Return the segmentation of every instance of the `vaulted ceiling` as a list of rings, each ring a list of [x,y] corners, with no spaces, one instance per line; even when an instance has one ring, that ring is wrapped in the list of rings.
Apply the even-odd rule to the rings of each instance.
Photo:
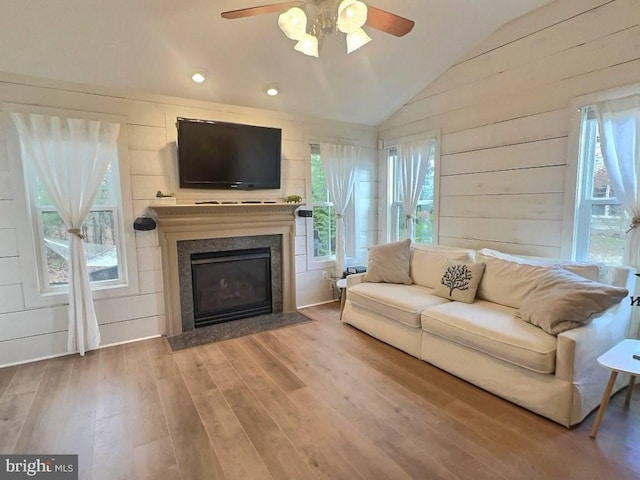
[[[92,85],[205,100],[228,104],[277,110],[376,126],[503,24],[545,4],[551,0],[364,0],[368,4],[414,20],[416,26],[407,36],[398,38],[367,27],[373,41],[347,56],[344,40],[335,35],[325,39],[318,58],[308,57],[293,50],[294,41],[285,37],[277,25],[278,13],[233,20],[221,19],[220,12],[278,2],[273,0],[21,0],[3,3],[0,15],[0,71]],[[199,86],[189,79],[195,71],[205,72],[208,80]],[[278,84],[281,94],[269,98],[264,92],[268,84]]]

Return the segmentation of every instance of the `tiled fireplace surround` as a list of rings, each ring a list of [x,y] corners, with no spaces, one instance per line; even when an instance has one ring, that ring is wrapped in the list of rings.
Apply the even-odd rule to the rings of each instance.
[[[290,204],[263,204],[191,205],[174,205],[152,206],[157,215],[158,233],[162,255],[167,335],[172,336],[194,328],[192,300],[184,293],[184,277],[190,273],[185,271],[190,254],[209,251],[250,248],[269,245],[272,249],[272,262],[280,263],[272,266],[272,288],[274,300],[274,308],[286,312],[295,310],[295,275],[294,250],[295,222],[294,211],[300,205]],[[282,252],[273,252],[279,243]],[[181,269],[183,281],[181,293]],[[281,236],[279,240],[273,236]]]

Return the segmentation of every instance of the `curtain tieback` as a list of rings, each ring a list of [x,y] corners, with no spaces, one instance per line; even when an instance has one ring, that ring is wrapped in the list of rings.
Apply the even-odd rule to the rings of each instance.
[[[335,217],[338,219],[342,218],[343,216],[343,214],[339,213],[335,213]]]
[[[635,228],[640,227],[640,217],[635,217],[633,218],[628,230],[626,232],[627,234],[632,230]]]
[[[67,232],[76,236],[80,239],[82,240],[84,239],[84,235],[82,235],[81,230],[77,228],[73,228],[75,229],[68,229]]]

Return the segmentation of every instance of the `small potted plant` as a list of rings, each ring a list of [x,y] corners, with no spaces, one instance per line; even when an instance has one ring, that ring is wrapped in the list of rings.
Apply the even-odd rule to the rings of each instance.
[[[177,203],[176,198],[174,193],[166,193],[166,194],[159,190],[158,190],[155,196],[154,204],[170,205],[174,205]]]

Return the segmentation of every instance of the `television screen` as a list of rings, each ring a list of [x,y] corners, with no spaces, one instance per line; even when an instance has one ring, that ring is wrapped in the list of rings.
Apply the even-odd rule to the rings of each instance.
[[[281,159],[281,129],[219,122],[178,118],[178,150],[179,182],[180,188],[223,189],[280,189]]]

